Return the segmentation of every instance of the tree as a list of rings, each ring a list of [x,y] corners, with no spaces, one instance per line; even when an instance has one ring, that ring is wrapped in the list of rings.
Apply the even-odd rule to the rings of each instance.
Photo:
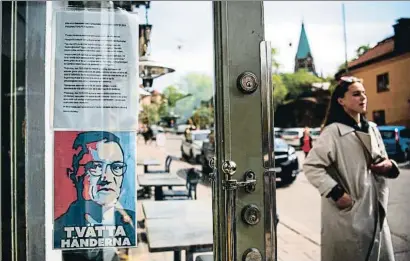
[[[358,47],[355,52],[356,52],[356,57],[347,61],[347,63],[351,63],[349,62],[353,61],[358,58],[371,49],[370,45],[369,44],[365,44]],[[345,62],[338,66],[338,72],[347,70],[346,69],[346,62]]]
[[[272,68],[274,73],[278,73],[278,71],[281,65],[280,64],[277,59],[278,51],[276,48],[271,48],[271,60]]]
[[[151,125],[158,123],[160,119],[159,110],[160,105],[154,104],[149,104],[147,105],[145,104],[141,107],[143,107],[143,111],[141,112],[139,117],[141,117],[142,122],[146,124]]]
[[[197,73],[189,73],[181,79],[181,89],[185,91],[187,93],[191,93],[197,98],[200,100],[207,100],[211,98],[213,94],[213,86],[212,79],[209,75]]]
[[[274,108],[275,108],[284,101],[284,100],[288,93],[288,91],[286,87],[283,83],[281,76],[277,74],[273,74],[272,77],[272,84],[274,89],[273,92],[273,98]]]
[[[201,105],[201,101],[208,101],[212,98],[213,94],[213,86],[212,79],[209,75],[197,73],[190,73],[181,78],[180,83],[181,88],[184,92],[192,94],[192,96],[179,100],[176,104],[175,109],[175,113],[182,116],[183,119],[187,119],[191,117],[196,108],[199,108]]]
[[[367,45],[362,45],[356,49],[356,53],[357,57],[359,57],[365,53],[372,48],[370,46],[369,44],[365,44]]]
[[[169,115],[169,107],[167,102],[165,102],[161,103],[158,107],[158,114],[160,118],[164,117]]]
[[[295,73],[287,73],[281,74],[281,76],[283,83],[286,87],[288,91],[288,95],[287,99],[291,99],[296,98],[305,91],[310,88],[313,83],[322,82],[323,82],[323,79],[316,76],[310,73],[306,70],[304,69],[300,69],[302,70],[299,70]]]
[[[178,100],[185,96],[178,88],[172,85],[171,85],[167,87],[166,87],[163,92],[163,96],[167,99],[168,103],[168,106],[174,108]]]
[[[207,128],[214,122],[214,118],[213,109],[208,107],[202,106],[195,110],[192,117],[194,124],[202,129]]]
[[[276,48],[271,48],[271,63],[273,72],[272,77],[273,98],[274,108],[275,108],[280,104],[282,103],[288,93],[288,91],[285,85],[284,85],[281,77],[278,73],[280,66],[281,66],[277,59],[278,51]]]

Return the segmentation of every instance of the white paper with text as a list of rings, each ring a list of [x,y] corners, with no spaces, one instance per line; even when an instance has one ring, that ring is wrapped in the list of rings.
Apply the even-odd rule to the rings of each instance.
[[[137,129],[138,119],[138,20],[135,14],[118,11],[98,10],[100,11],[56,11],[54,18],[55,33],[54,42],[54,103],[53,128],[68,130],[91,130],[98,129],[124,131]]]

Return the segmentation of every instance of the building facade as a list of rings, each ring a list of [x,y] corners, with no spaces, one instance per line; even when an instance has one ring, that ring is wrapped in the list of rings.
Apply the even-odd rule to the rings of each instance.
[[[369,103],[367,116],[369,120],[373,121],[379,125],[401,125],[410,126],[410,37],[410,18],[403,18],[398,20],[394,27],[394,36],[385,39],[356,59],[348,63],[348,72],[340,72],[336,75],[336,79],[342,75],[353,75],[363,79]]]

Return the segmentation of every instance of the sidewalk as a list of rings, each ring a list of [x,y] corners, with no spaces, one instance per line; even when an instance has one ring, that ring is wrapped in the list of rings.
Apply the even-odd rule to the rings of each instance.
[[[320,261],[320,248],[318,235],[314,235],[302,229],[285,217],[280,216],[280,222],[278,225],[277,243],[278,249],[277,253],[279,261]],[[140,242],[139,246],[132,251],[131,260],[146,261],[173,261],[173,252],[153,253],[149,253],[148,250],[147,244]],[[153,158],[157,159],[161,162],[165,162],[166,152],[164,148],[156,147],[155,142],[150,145],[145,145],[141,139],[138,144],[138,159],[146,159]],[[211,188],[202,184],[198,184],[197,191],[199,200],[210,200],[212,196]],[[171,163],[171,171],[176,172],[181,169],[186,169],[192,167],[192,165],[185,162],[176,160]],[[141,200],[139,200],[137,213],[137,217],[139,221],[143,219],[141,208]],[[143,167],[138,165],[137,173],[143,173]],[[195,167],[200,168],[197,164]],[[181,259],[184,260],[184,255]]]
[[[277,255],[279,261],[320,261],[320,246],[315,242],[306,237],[305,235],[301,234],[296,230],[286,225],[286,220],[282,221],[282,217],[278,225],[277,238],[277,244],[278,248]]]

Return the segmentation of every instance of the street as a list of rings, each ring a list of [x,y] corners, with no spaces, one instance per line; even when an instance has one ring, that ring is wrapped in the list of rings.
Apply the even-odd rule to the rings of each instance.
[[[277,189],[277,207],[280,218],[280,222],[284,225],[298,232],[318,244],[320,243],[320,197],[316,189],[311,186],[302,171],[295,182],[291,185],[287,187]],[[410,214],[410,205],[408,200],[410,197],[410,168],[402,165],[406,164],[399,164],[401,167],[401,174],[396,180],[390,180],[389,186],[390,188],[390,196],[388,214],[388,222],[391,230],[393,243],[396,259],[396,261],[406,261],[410,260],[410,222],[407,221]],[[300,163],[302,166],[304,156],[298,151]]]
[[[305,256],[303,260],[320,260],[320,254],[319,250],[320,242],[320,196],[316,189],[309,184],[302,171],[294,183],[288,186],[277,188],[277,207],[281,226],[288,232],[281,233],[284,229],[278,228],[278,254],[279,260],[290,261],[294,260],[295,254],[290,255],[290,251],[286,249],[281,251],[288,240],[293,240],[294,237],[287,236],[291,231],[303,238],[304,248],[309,244],[309,249],[303,249]],[[404,164],[400,164],[401,168],[401,174],[398,179],[390,181],[390,196],[388,217],[388,221],[391,229],[396,261],[406,261],[410,260],[410,222],[408,222],[408,216],[410,216],[410,204],[407,202],[410,197],[410,168]],[[178,136],[171,134],[167,134],[167,139],[165,147],[162,151],[177,157],[181,157],[180,147],[183,136]],[[298,155],[300,166],[302,167],[304,156],[299,150]],[[210,190],[205,194],[210,195],[211,187],[204,188]],[[289,255],[289,259],[282,258],[285,255]],[[182,163],[186,166],[189,164],[184,162]],[[297,247],[294,251],[300,251]],[[194,166],[200,168],[199,164]],[[154,144],[149,146],[155,147]]]

